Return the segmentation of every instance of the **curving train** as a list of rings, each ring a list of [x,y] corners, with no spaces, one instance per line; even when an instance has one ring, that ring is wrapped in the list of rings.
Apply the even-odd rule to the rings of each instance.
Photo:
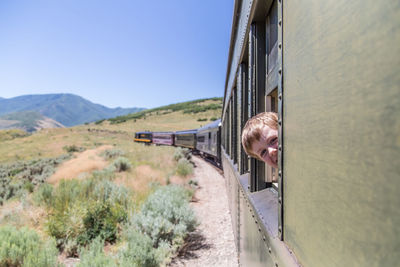
[[[164,145],[180,147],[191,149],[193,152],[198,153],[204,157],[212,160],[216,165],[220,166],[221,158],[221,120],[219,119],[200,128],[188,130],[171,132],[152,132],[150,131],[136,132],[134,140],[135,142],[147,144]]]

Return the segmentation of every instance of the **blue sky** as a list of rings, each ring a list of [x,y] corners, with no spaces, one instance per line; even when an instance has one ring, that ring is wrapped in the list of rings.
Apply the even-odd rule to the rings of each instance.
[[[112,107],[144,107],[148,108],[195,99],[219,96],[223,96],[233,9],[233,0],[158,0],[154,1],[132,0],[0,0],[0,97],[9,98],[26,94],[71,93],[79,95],[93,102]]]

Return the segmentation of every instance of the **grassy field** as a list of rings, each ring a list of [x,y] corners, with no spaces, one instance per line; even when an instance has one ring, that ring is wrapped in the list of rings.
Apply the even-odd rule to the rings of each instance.
[[[155,185],[163,186],[171,183],[188,184],[190,177],[179,175],[178,161],[174,157],[177,148],[165,146],[147,146],[133,142],[134,132],[146,130],[155,131],[171,131],[198,128],[219,117],[221,112],[221,99],[212,99],[174,105],[145,111],[140,117],[130,116],[96,122],[69,128],[45,129],[33,134],[25,134],[19,131],[7,130],[0,131],[0,176],[0,181],[5,189],[0,194],[0,227],[7,225],[18,229],[24,226],[32,229],[44,239],[54,236],[59,251],[70,256],[81,255],[78,250],[85,247],[99,234],[105,241],[115,243],[117,248],[124,243],[129,244],[130,237],[124,241],[123,225],[129,224],[129,214],[138,210],[139,207],[155,189]],[[116,229],[116,233],[99,229],[93,233],[89,228],[91,220],[99,220],[99,218],[108,218],[105,224]],[[82,223],[70,222],[75,228],[70,230],[62,228],[63,221],[75,217]],[[157,252],[153,256],[158,259],[168,251],[157,248]],[[129,233],[141,242],[145,240],[130,228]],[[126,169],[118,170],[121,166],[118,157],[123,157],[121,162],[129,165]],[[70,187],[72,191],[64,192],[58,186],[61,181],[66,189]],[[68,208],[65,203],[80,203],[77,208]],[[69,214],[67,218],[59,221],[58,214]],[[76,198],[65,202],[73,190]],[[125,248],[121,263],[125,258],[130,252]],[[125,203],[120,196],[129,196],[129,201]],[[106,199],[105,204],[99,206],[99,199]],[[63,231],[77,234],[64,235]],[[54,170],[55,174],[46,176]],[[176,240],[170,242],[181,244]],[[6,231],[17,231],[13,228]],[[119,197],[110,197],[114,194]],[[69,179],[63,182],[63,178]],[[43,187],[43,183],[48,187]]]

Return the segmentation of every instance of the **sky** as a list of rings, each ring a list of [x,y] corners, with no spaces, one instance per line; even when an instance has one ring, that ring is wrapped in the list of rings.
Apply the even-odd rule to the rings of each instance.
[[[149,108],[196,99],[223,96],[233,11],[233,0],[158,0],[152,1],[132,0],[0,0],[0,97],[7,98],[29,94],[70,93],[81,96],[95,103],[111,107],[142,107]]]

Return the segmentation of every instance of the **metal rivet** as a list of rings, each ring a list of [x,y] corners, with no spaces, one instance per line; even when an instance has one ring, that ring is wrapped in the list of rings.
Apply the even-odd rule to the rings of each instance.
[[[269,253],[273,252],[272,251],[271,247],[268,247],[268,248]]]
[[[283,150],[282,149],[282,146],[280,144],[278,147],[279,151]]]
[[[278,199],[279,204],[282,204],[282,198],[280,196]]]
[[[280,101],[282,98],[282,94],[281,95],[280,93],[278,97]]]
[[[280,74],[282,74],[282,69],[279,69],[278,72]]]
[[[278,267],[278,263],[275,263],[275,267]]]
[[[278,45],[279,49],[283,48],[282,47],[282,44],[280,42]]]
[[[281,125],[282,125],[282,121],[280,120],[278,120],[278,124]]]
[[[281,3],[281,0],[279,0],[279,3]]]
[[[281,178],[282,174],[282,171],[279,170],[278,174]]]
[[[280,19],[279,21],[279,26],[283,25],[282,24],[282,21]]]
[[[278,228],[279,233],[280,232],[282,232],[282,227],[280,225]]]
[[[266,239],[265,235],[264,237],[263,235],[263,241],[267,240]]]

